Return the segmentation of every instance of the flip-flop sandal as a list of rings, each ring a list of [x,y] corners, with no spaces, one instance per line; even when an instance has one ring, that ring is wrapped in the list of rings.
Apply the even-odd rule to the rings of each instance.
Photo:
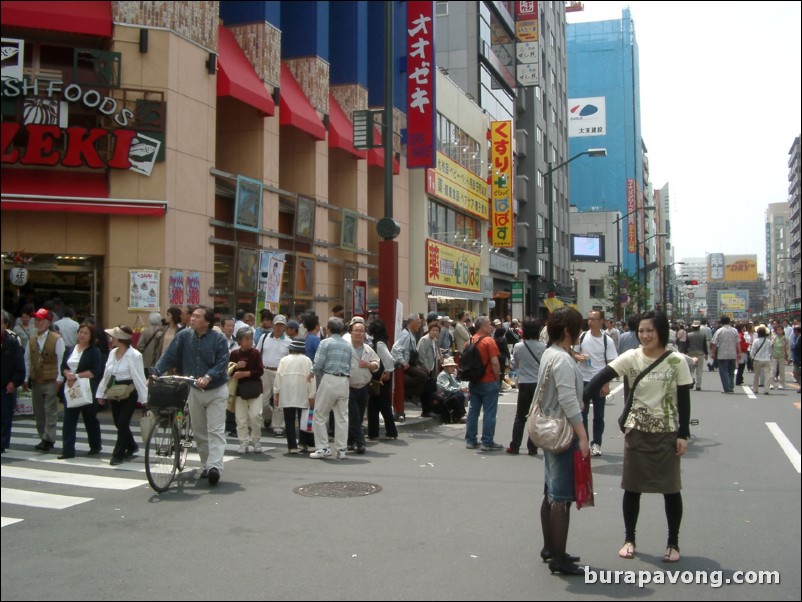
[[[635,555],[635,544],[632,542],[625,542],[624,546],[620,549],[618,554],[620,558],[629,559],[634,559]]]
[[[680,551],[678,547],[674,546],[668,546],[663,557],[662,561],[665,563],[677,563],[680,559]]]

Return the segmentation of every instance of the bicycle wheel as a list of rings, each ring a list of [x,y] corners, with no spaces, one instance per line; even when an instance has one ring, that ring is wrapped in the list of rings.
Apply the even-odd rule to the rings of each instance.
[[[151,487],[157,492],[161,493],[168,488],[174,477],[177,466],[177,453],[179,441],[178,429],[174,414],[161,415],[159,421],[150,434],[146,443],[145,458],[146,474]]]
[[[188,411],[185,410],[180,428],[179,448],[178,463],[178,470],[181,471],[184,469],[189,451],[194,444],[194,434],[192,428],[191,417]]]

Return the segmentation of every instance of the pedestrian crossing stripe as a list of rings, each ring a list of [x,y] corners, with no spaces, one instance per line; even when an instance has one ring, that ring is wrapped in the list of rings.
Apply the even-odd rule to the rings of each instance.
[[[8,517],[0,517],[0,528],[4,528],[11,525],[21,522],[25,519],[12,518]]]
[[[31,507],[61,510],[67,508],[91,501],[95,498],[81,497],[31,491],[2,487],[0,491],[2,498],[2,503],[6,504],[19,505]]]
[[[85,474],[50,471],[38,469],[31,469],[22,467],[3,465],[1,473],[3,478],[10,478],[23,480],[44,482],[82,487],[115,490],[127,490],[142,486],[147,483],[139,479],[128,479]]]

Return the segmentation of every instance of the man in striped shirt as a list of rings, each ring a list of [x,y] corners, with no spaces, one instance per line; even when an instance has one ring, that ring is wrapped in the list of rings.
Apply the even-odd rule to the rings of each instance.
[[[320,379],[315,399],[314,428],[316,451],[310,454],[311,458],[319,459],[331,457],[332,453],[329,447],[327,425],[329,412],[334,411],[336,458],[342,459],[346,457],[348,430],[349,383],[351,360],[351,345],[342,338],[346,326],[341,318],[333,317],[328,320],[327,328],[330,336],[321,342],[314,359],[313,375]]]

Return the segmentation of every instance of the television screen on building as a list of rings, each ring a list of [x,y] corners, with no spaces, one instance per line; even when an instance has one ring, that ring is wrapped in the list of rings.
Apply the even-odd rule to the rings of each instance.
[[[571,234],[571,261],[600,261],[604,260],[605,253],[604,242],[604,236],[596,234]]]

